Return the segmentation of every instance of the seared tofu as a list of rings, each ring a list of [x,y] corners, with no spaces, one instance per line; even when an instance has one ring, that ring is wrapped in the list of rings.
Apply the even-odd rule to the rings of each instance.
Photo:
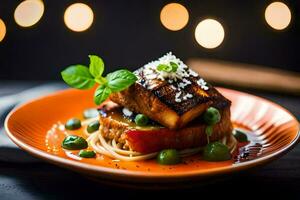
[[[126,90],[116,93],[110,94],[110,99],[116,103],[129,109],[135,112],[144,114],[153,120],[170,129],[178,129],[184,127],[191,121],[200,115],[210,106],[218,104],[224,104],[224,107],[230,107],[230,101],[223,97],[219,92],[206,82],[195,72],[190,69],[181,61],[171,54],[167,54],[167,55],[154,62],[150,63],[135,71],[138,81]],[[168,63],[168,59],[177,64],[178,68],[176,72],[171,72],[169,73],[156,70],[156,66],[160,65],[160,63]]]

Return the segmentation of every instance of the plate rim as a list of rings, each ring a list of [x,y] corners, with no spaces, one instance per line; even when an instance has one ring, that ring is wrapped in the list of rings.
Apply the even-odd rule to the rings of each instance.
[[[23,107],[36,101],[40,101],[47,98],[74,91],[76,89],[66,89],[51,93],[47,95],[30,100],[17,106],[11,111],[9,113],[5,119],[4,126],[6,135],[19,147],[32,155],[50,163],[82,173],[83,172],[94,176],[111,177],[113,176],[113,179],[124,179],[129,177],[135,180],[151,181],[156,180],[170,180],[187,179],[204,177],[235,172],[242,170],[251,168],[254,166],[259,166],[271,161],[283,155],[295,147],[300,141],[300,124],[296,117],[288,110],[282,106],[269,100],[246,92],[220,87],[216,87],[217,90],[225,91],[226,90],[238,94],[253,97],[266,102],[283,110],[291,116],[298,124],[295,138],[286,146],[281,149],[270,154],[259,158],[242,163],[220,167],[214,169],[202,170],[201,172],[197,171],[187,171],[176,173],[165,174],[161,173],[123,170],[123,169],[108,168],[98,165],[89,164],[67,159],[44,151],[34,147],[16,138],[13,133],[9,129],[9,121],[15,112]],[[125,179],[129,181],[134,181],[132,180]]]

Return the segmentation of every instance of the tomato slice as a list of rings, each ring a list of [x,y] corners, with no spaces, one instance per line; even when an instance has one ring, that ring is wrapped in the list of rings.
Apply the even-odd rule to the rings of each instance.
[[[191,128],[186,128],[179,130],[172,130],[165,128],[158,129],[152,130],[134,130],[136,129],[126,131],[126,138],[128,142],[130,147],[134,150],[143,153],[150,153],[159,151],[165,149],[173,148],[178,149],[183,149],[196,147],[204,145],[207,143],[206,136],[204,133],[204,130],[199,130],[199,127],[189,127]]]

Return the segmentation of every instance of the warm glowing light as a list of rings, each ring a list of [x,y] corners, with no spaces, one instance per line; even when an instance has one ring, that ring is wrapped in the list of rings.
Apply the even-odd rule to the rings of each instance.
[[[161,11],[160,16],[161,23],[168,29],[173,31],[177,31],[185,27],[188,22],[189,18],[189,14],[187,10],[183,5],[176,3],[171,3],[166,5],[165,5]]]
[[[291,20],[291,12],[287,5],[281,2],[273,2],[266,8],[265,13],[265,18],[268,24],[273,28],[279,30],[285,29],[289,24]]]
[[[70,5],[66,10],[64,16],[64,20],[67,27],[72,30],[78,32],[84,31],[88,29],[91,25],[93,22],[94,15],[92,10],[88,5],[81,3],[77,3]]]
[[[197,42],[202,46],[209,49],[214,48],[215,48],[221,44],[224,38],[225,32],[224,34],[224,30],[222,26],[218,21],[211,19],[205,19],[198,24],[195,30],[195,37]]]
[[[25,0],[16,7],[14,14],[14,18],[17,24],[23,27],[29,27],[37,23],[41,18],[44,12],[44,5],[42,1],[40,0]]]
[[[6,27],[4,22],[0,19],[0,42],[3,40],[6,34]]]

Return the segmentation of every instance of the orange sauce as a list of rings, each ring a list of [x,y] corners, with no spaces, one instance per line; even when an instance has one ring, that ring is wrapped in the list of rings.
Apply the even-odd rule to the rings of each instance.
[[[239,148],[233,155],[232,160],[220,162],[210,162],[202,160],[200,153],[189,157],[183,158],[181,163],[176,165],[159,165],[155,159],[140,161],[129,162],[112,159],[106,156],[97,153],[96,158],[82,158],[77,155],[79,151],[64,150],[61,146],[63,139],[68,135],[76,135],[87,139],[87,135],[83,132],[86,126],[81,127],[79,130],[71,131],[67,130],[63,130],[63,123],[55,123],[50,129],[46,135],[45,144],[49,153],[62,157],[80,162],[107,167],[108,168],[114,168],[122,170],[126,170],[146,172],[166,173],[167,172],[171,173],[174,172],[183,172],[187,170],[191,171],[195,170],[196,171],[202,170],[205,171],[214,168],[224,167],[226,166],[233,165],[236,163],[242,162],[247,160],[247,158],[243,158],[242,154],[245,154],[251,145],[255,144],[255,135],[250,133],[250,134],[247,133],[248,137],[251,141],[248,143],[238,143]]]

